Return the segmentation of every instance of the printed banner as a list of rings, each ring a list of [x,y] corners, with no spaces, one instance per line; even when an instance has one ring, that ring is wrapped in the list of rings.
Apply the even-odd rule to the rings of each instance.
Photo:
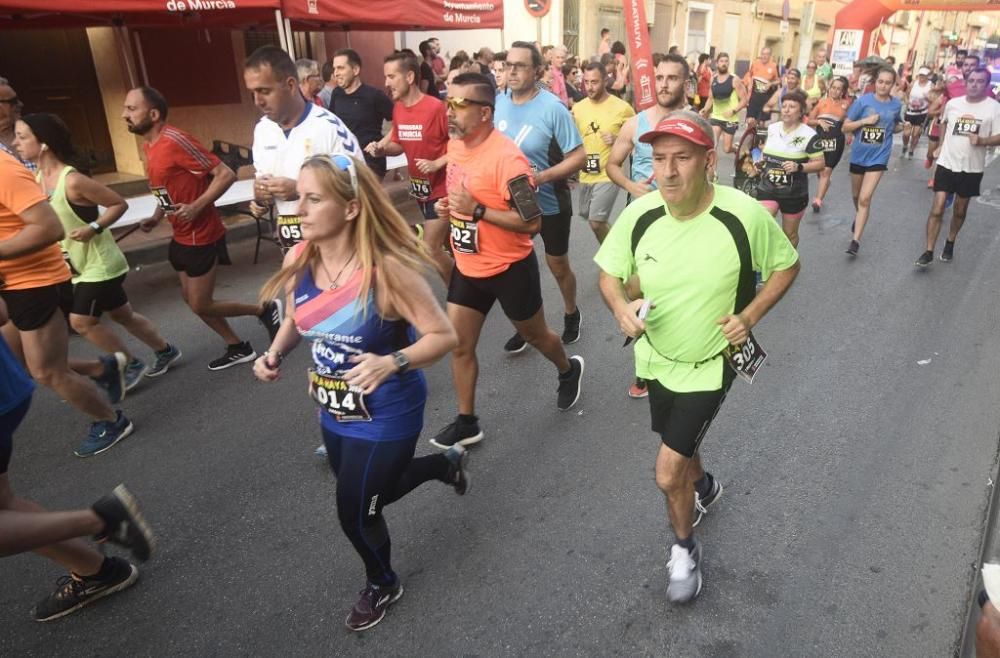
[[[449,29],[464,29],[503,28],[503,0],[408,0],[404,2],[397,0],[368,0],[364,2],[350,2],[343,0],[283,0],[285,16],[292,20],[313,21],[338,24],[338,29],[364,30]]]
[[[853,72],[853,65],[860,57],[865,30],[856,29],[849,30],[837,29],[834,35],[830,59],[834,75],[849,77]]]
[[[656,103],[655,76],[650,46],[646,13],[645,0],[623,0],[629,54],[631,65],[631,73],[633,89],[633,98],[637,112],[646,109]]]

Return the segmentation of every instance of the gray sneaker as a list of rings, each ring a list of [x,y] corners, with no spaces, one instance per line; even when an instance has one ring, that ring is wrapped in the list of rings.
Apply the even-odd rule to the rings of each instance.
[[[702,586],[702,579],[700,567],[701,555],[701,543],[695,538],[695,548],[690,552],[678,544],[673,545],[671,549],[671,557],[667,564],[669,575],[667,590],[667,599],[673,603],[686,603],[691,601],[700,593]]]
[[[176,347],[169,343],[168,346],[164,351],[155,353],[156,358],[153,365],[146,373],[146,377],[157,377],[166,373],[171,365],[181,358],[182,352]]]
[[[149,368],[145,363],[137,358],[134,358],[127,363],[125,370],[125,391],[131,391],[140,382],[142,378],[147,372]]]

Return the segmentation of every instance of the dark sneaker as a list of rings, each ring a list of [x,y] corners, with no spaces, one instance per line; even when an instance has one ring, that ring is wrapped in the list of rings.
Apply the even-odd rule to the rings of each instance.
[[[581,391],[582,378],[584,370],[584,361],[582,357],[576,355],[569,358],[570,366],[570,370],[565,373],[559,375],[559,381],[557,399],[557,406],[560,411],[564,411],[568,410],[574,406],[580,397]]]
[[[148,370],[148,366],[142,361],[136,358],[134,358],[126,364],[124,376],[125,382],[125,390],[130,391],[138,385],[142,378]]]
[[[283,320],[283,302],[279,299],[274,299],[265,303],[262,313],[258,317],[259,321],[263,324],[268,334],[272,343],[280,327]]]
[[[723,493],[723,485],[716,479],[710,475],[712,482],[712,486],[708,495],[703,500],[696,490],[695,495],[695,517],[693,522],[693,526],[699,525],[709,508],[717,502]]]
[[[226,353],[221,357],[212,361],[208,366],[208,370],[217,371],[222,370],[236,365],[253,361],[257,356],[249,342],[245,341],[234,345],[228,345],[226,349]]]
[[[811,205],[813,213],[820,213],[822,209],[822,202],[819,198],[814,199]]]
[[[168,347],[164,351],[155,353],[156,360],[146,373],[146,377],[157,377],[166,373],[173,364],[181,358],[182,353],[179,349],[172,345],[168,344]]]
[[[378,624],[384,618],[387,608],[400,599],[403,594],[402,583],[398,582],[394,587],[381,587],[368,583],[365,589],[360,592],[360,597],[345,621],[347,628],[356,632],[367,630]]]
[[[858,252],[860,247],[860,243],[855,240],[851,240],[851,241],[848,247],[845,251],[848,255],[856,256]]]
[[[933,251],[924,251],[918,258],[915,262],[915,266],[925,268],[932,264],[933,260]]]
[[[578,306],[574,314],[564,314],[564,330],[561,339],[564,344],[572,344],[577,342],[580,337],[580,330],[582,318],[581,312]]]
[[[125,375],[128,359],[124,353],[117,352],[113,354],[102,355],[99,360],[103,368],[102,374],[91,379],[100,387],[105,390],[112,404],[117,404],[123,400],[127,389]]]
[[[484,435],[478,423],[478,418],[472,421],[464,421],[458,416],[455,421],[442,429],[434,438],[430,439],[431,444],[442,449],[448,449],[455,445],[468,446],[480,442]]]
[[[116,421],[97,421],[92,424],[89,435],[74,453],[78,457],[90,457],[101,453],[113,447],[116,443],[129,436],[133,431],[133,425],[123,414],[120,410],[116,410]]]
[[[469,485],[468,466],[469,454],[465,447],[460,444],[456,444],[446,450],[443,456],[449,461],[449,470],[447,476],[447,482],[452,485],[459,496],[464,495],[468,490]]]
[[[60,578],[57,582],[57,590],[36,605],[32,613],[35,620],[41,622],[51,621],[68,615],[102,598],[128,588],[135,583],[139,575],[138,568],[122,558],[111,557],[107,577],[82,577],[72,574]]]
[[[527,346],[526,341],[516,332],[505,344],[503,348],[506,353],[511,354],[519,353],[525,350]]]
[[[129,490],[123,485],[118,485],[110,495],[103,496],[90,507],[106,524],[105,530],[94,538],[99,542],[107,542],[129,550],[136,559],[143,562],[149,559],[156,542],[151,530],[140,510],[137,502]]]
[[[702,587],[702,578],[700,569],[701,551],[701,543],[695,538],[695,548],[690,552],[678,544],[672,546],[670,559],[667,565],[669,576],[667,590],[667,599],[673,603],[685,603],[691,601],[699,594]]]
[[[954,255],[954,243],[946,241],[942,252],[939,258],[943,262],[952,262]]]
[[[639,378],[637,378],[630,386],[627,393],[629,398],[636,399],[648,398],[648,387],[646,382]]]

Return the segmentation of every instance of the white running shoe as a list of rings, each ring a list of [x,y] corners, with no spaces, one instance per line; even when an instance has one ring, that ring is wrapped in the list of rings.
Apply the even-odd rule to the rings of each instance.
[[[667,590],[667,599],[673,603],[686,603],[698,596],[702,587],[702,579],[700,567],[701,553],[701,543],[695,538],[695,549],[690,552],[678,544],[673,545],[671,549],[671,557],[667,564],[669,575]]]

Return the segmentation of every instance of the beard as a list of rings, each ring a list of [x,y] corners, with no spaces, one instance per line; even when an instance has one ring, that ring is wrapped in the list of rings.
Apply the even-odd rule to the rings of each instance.
[[[728,73],[728,66],[718,66],[716,71],[720,74],[724,75]]]
[[[673,94],[666,90],[657,93],[657,102],[661,107],[673,110],[683,109],[686,104],[685,89],[682,85],[677,92]]]
[[[153,125],[153,122],[147,116],[144,120],[137,124],[127,123],[127,128],[130,133],[140,135],[144,135],[149,132]]]

